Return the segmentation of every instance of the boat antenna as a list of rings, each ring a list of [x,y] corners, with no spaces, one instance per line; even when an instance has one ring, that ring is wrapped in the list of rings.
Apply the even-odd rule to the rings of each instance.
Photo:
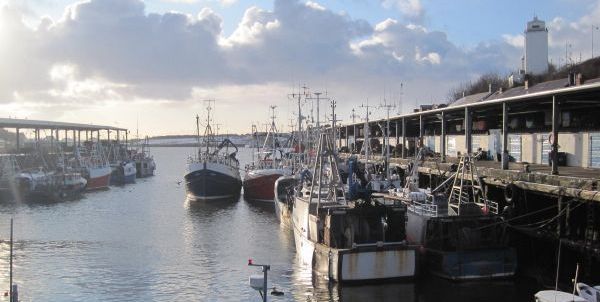
[[[378,108],[382,108],[387,111],[386,122],[386,127],[384,139],[384,150],[382,150],[382,152],[386,153],[381,155],[385,155],[385,167],[387,179],[391,178],[390,177],[389,169],[390,153],[389,155],[390,148],[389,144],[390,122],[390,111],[395,108],[396,108],[396,105],[391,103],[388,104],[384,96],[384,102],[378,106],[380,107]]]
[[[403,99],[404,89],[402,81],[400,84],[400,89],[398,101],[398,108],[397,113],[399,116],[402,112]]]
[[[206,151],[207,155],[209,153],[209,149],[210,141],[212,138],[213,132],[212,134],[212,129],[210,124],[211,120],[210,113],[213,108],[212,106],[211,108],[211,103],[215,104],[215,100],[204,100],[205,105],[206,103],[207,116],[205,134],[204,132],[206,147]]]
[[[324,97],[321,96],[325,93],[321,92],[314,92],[313,94],[317,97],[307,97],[308,100],[316,100],[316,117],[316,128],[317,134],[316,132],[316,137],[320,137],[321,128],[320,125],[320,101],[327,101],[331,99],[328,97],[326,92]],[[312,114],[312,109],[311,111],[311,116]]]
[[[337,106],[337,102],[333,99],[331,99],[330,103],[330,107],[332,111],[331,115],[332,129],[332,137],[333,135],[332,142],[334,147],[333,150],[334,153],[337,153],[337,148],[335,148],[336,144],[337,144],[336,135],[336,122],[342,120],[337,120],[337,115],[335,114],[335,110]]]
[[[350,116],[351,119],[352,117],[352,123],[354,124],[356,122],[356,118],[360,116],[355,113],[355,109],[354,108],[350,111],[352,112]]]
[[[302,121],[304,118],[302,115],[302,97],[304,97],[306,102],[306,98],[309,94],[309,88],[305,85],[301,87],[299,87],[298,93],[296,93],[288,94],[288,99],[292,99],[297,101],[298,111],[298,117],[297,121],[298,129],[298,143],[299,151],[302,152],[303,137],[302,134]],[[300,91],[300,89],[303,89],[303,92]]]

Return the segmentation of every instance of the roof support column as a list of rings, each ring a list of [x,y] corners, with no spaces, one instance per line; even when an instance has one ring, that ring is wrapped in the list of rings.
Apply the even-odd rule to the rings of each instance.
[[[337,131],[338,131],[338,151],[342,146],[342,129],[341,125],[333,128],[334,132]],[[335,121],[335,116],[334,118],[334,123]]]
[[[347,125],[345,128],[345,132],[346,136],[345,138],[346,142],[344,143],[346,143],[346,147],[349,148],[349,128]]]
[[[107,129],[106,132],[107,130],[107,138],[109,144],[110,142],[110,130]]]
[[[68,140],[68,130],[66,129],[64,129],[64,132],[65,136],[64,134],[65,147],[67,146]]]
[[[509,164],[508,141],[508,106],[505,102],[503,103],[502,104],[502,147],[501,162],[501,166],[502,170],[506,170],[509,168]]]
[[[418,144],[419,145],[415,144],[415,156],[418,152],[418,149],[423,147],[424,126],[423,114],[419,115],[419,135]]]
[[[128,144],[128,130],[125,130],[125,146],[127,150]]]
[[[80,146],[81,136],[81,130],[78,130],[77,146]]]
[[[20,129],[18,128],[16,128],[16,149],[17,153],[20,153]]]
[[[402,143],[401,158],[405,159],[406,141],[406,121],[404,117],[403,116],[401,121],[402,125]]]
[[[464,118],[465,143],[465,147],[467,154],[470,154],[475,152],[472,148],[472,113],[470,109],[471,108],[466,107],[465,109]]]
[[[552,136],[551,147],[551,163],[552,167],[551,174],[554,175],[559,175],[558,166],[558,153],[559,149],[558,144],[559,117],[560,108],[557,99],[556,101],[556,96],[552,96],[552,131],[551,138]]]
[[[97,142],[100,143],[100,130],[97,130]]]
[[[357,135],[357,127],[356,125],[357,124],[353,125],[353,147],[351,151],[352,152],[356,152],[356,143],[357,139],[356,141]]]
[[[440,143],[440,147],[441,161],[444,162],[446,161],[446,120],[445,113],[443,110],[441,113],[441,130]]]

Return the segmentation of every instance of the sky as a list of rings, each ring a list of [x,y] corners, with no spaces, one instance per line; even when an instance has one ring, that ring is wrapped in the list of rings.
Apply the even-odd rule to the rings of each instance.
[[[149,135],[190,134],[195,131],[195,115],[205,115],[203,99],[215,99],[215,121],[221,133],[248,133],[253,123],[261,127],[269,121],[269,105],[276,105],[277,122],[281,130],[287,131],[295,118],[296,102],[289,97],[303,85],[337,102],[337,118],[349,122],[352,109],[364,117],[364,105],[373,106],[371,118],[383,117],[386,113],[381,103],[395,104],[392,113],[407,112],[419,104],[445,102],[450,88],[489,72],[506,75],[518,69],[523,55],[523,31],[527,22],[535,16],[545,21],[549,32],[549,61],[556,65],[564,64],[565,59],[575,61],[589,59],[592,54],[592,33],[596,36],[595,53],[600,54],[600,0],[495,1],[491,0],[316,0],[261,0],[253,1],[231,0],[0,0],[0,111],[3,117],[10,117],[114,125]],[[326,120],[330,109],[327,101],[320,101],[320,120]],[[304,112],[316,111],[315,101],[303,104]]]

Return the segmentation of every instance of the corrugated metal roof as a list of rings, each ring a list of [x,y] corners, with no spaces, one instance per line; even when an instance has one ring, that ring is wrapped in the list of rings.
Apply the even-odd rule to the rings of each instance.
[[[0,128],[13,128],[36,129],[36,128],[43,129],[80,130],[104,130],[125,131],[128,129],[116,127],[103,125],[81,124],[77,123],[57,122],[40,120],[18,119],[8,118],[0,118]]]
[[[478,93],[470,95],[468,95],[457,100],[449,105],[449,107],[451,107],[478,102],[485,100],[490,94],[489,92],[485,92],[481,93]]]
[[[509,89],[501,93],[500,92],[496,92],[486,99],[486,101],[505,98],[509,97],[524,96],[529,94],[541,92],[546,91],[554,90],[567,87],[568,82],[567,79],[560,79],[544,82],[531,86],[526,90],[524,86],[520,86]]]
[[[439,113],[443,111],[454,110],[461,108],[492,104],[499,104],[503,102],[509,102],[526,101],[542,97],[548,97],[554,95],[564,95],[587,91],[600,91],[600,78],[586,80],[583,85],[571,86],[567,86],[567,79],[565,78],[541,83],[531,86],[527,90],[522,86],[510,89],[502,93],[496,92],[484,99],[470,103],[454,104],[449,107],[393,116],[389,120],[396,120],[405,117],[417,117],[421,115],[431,115]],[[343,126],[364,124],[362,123],[348,123]],[[371,121],[376,123],[385,119],[380,119]],[[476,100],[478,94],[474,94],[472,99]]]

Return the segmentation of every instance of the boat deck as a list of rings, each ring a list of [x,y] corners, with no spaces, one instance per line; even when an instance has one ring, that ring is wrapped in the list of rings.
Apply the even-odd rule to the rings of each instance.
[[[513,184],[522,189],[550,195],[561,195],[600,202],[599,186],[600,180],[600,169],[566,166],[558,167],[559,175],[551,175],[551,167],[547,165],[510,162],[508,170],[502,170],[500,162],[486,160],[476,161],[478,175],[483,177],[485,183],[493,186],[504,187],[509,184]],[[456,168],[458,158],[447,158],[446,162],[441,163],[431,160],[427,160],[420,165],[419,172],[424,175],[449,177]],[[390,164],[406,169],[413,159],[390,158]],[[373,160],[380,161],[384,159],[380,156],[372,156]],[[348,157],[350,154],[343,154],[342,157]],[[364,162],[364,155],[360,159]]]

